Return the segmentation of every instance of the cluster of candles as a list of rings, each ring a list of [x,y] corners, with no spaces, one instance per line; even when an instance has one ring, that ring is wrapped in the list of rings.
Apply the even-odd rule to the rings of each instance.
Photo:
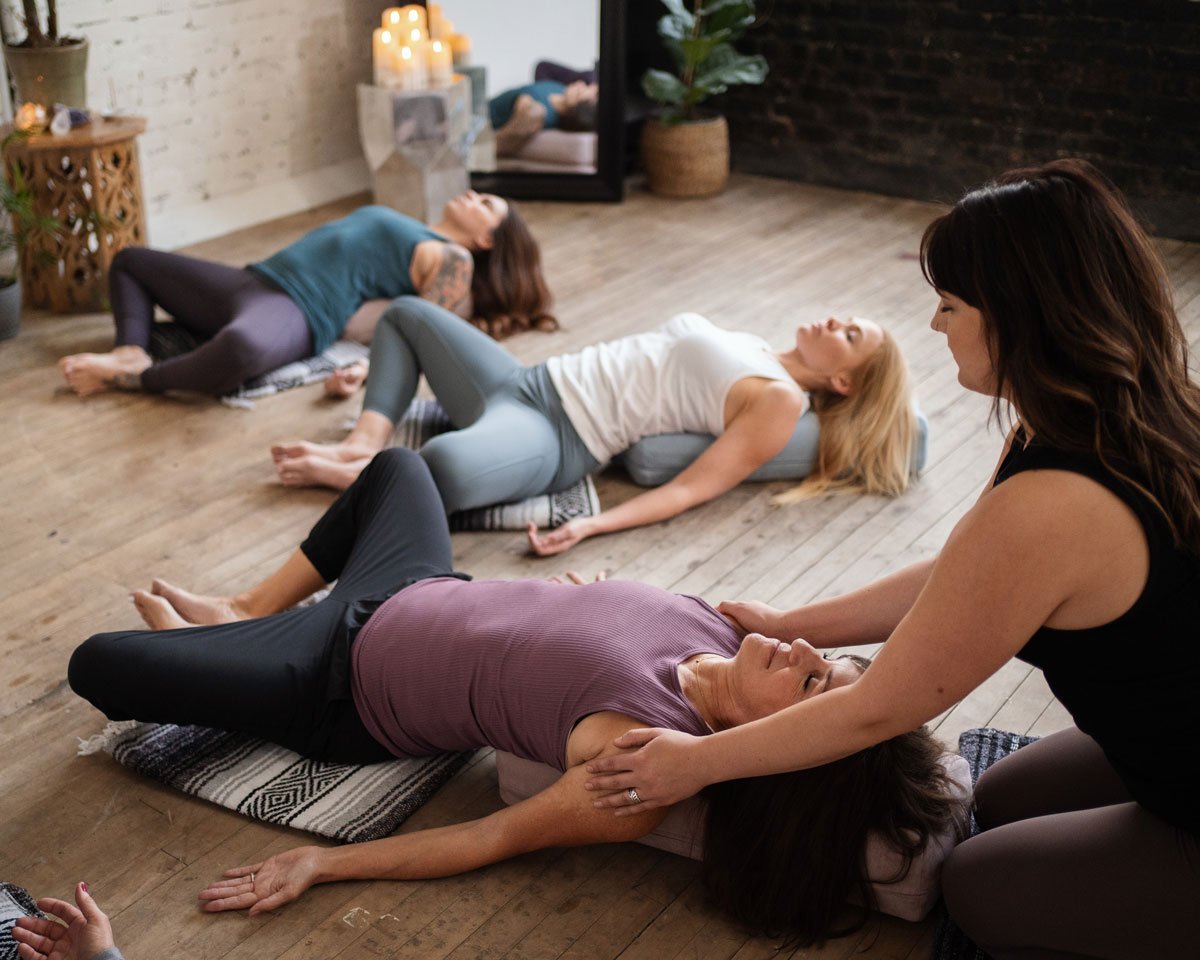
[[[375,85],[395,89],[416,90],[450,85],[455,65],[466,65],[471,43],[468,37],[454,32],[453,24],[443,15],[440,5],[430,2],[427,7],[415,4],[387,8],[382,15],[382,26],[373,32],[373,64]]]

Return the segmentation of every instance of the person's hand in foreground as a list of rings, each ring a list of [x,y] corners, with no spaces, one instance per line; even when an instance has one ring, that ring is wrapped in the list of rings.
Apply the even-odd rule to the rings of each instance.
[[[716,608],[718,612],[733,622],[743,635],[750,633],[759,633],[765,636],[781,639],[795,639],[790,637],[785,637],[784,632],[781,628],[784,612],[767,604],[755,601],[721,601]]]
[[[527,535],[531,551],[538,556],[549,556],[564,552],[592,534],[586,518],[576,518],[552,530],[540,532],[534,523],[530,522],[527,528]]]
[[[19,918],[12,930],[12,937],[18,944],[17,953],[21,960],[88,960],[98,953],[114,946],[111,925],[87,890],[86,884],[81,882],[75,888],[76,905],[54,898],[42,898],[37,901],[38,908],[61,921],[31,917]]]
[[[614,808],[616,816],[629,816],[648,809],[670,805],[694,795],[710,782],[695,758],[695,751],[702,738],[675,731],[658,728],[642,728],[629,731],[613,741],[616,746],[630,751],[592,761],[586,766],[590,777],[585,784],[585,788],[604,793],[592,803],[596,808]]]
[[[253,865],[228,869],[222,874],[226,879],[215,881],[197,895],[205,912],[247,909],[252,917],[272,910],[296,899],[318,881],[318,869],[322,849],[313,845],[290,850]]]

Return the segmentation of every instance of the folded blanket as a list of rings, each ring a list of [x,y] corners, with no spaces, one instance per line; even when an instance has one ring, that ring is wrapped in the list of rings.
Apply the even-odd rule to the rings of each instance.
[[[280,746],[244,735],[199,727],[125,721],[108,724],[103,732],[80,744],[81,756],[104,750],[122,765],[181,791],[261,821],[299,829],[344,842],[360,842],[388,836],[475,755],[472,751],[362,765],[330,763],[310,760]]]
[[[0,960],[18,960],[17,945],[10,932],[16,920],[24,916],[47,917],[37,907],[31,895],[23,888],[14,884],[0,882]]]

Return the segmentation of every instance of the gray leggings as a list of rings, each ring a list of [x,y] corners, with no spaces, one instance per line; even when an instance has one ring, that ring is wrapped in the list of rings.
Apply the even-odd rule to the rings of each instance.
[[[364,408],[397,423],[414,398],[422,372],[456,429],[431,439],[420,451],[441,494],[447,513],[525,498],[564,489],[601,466],[587,450],[563,410],[544,365],[525,367],[491,338],[448,311],[419,297],[399,297],[382,315],[373,337]]]
[[[1095,741],[1073,727],[1043,739],[1002,760],[982,775],[976,789],[977,817],[983,832],[957,847],[945,863],[942,882],[947,908],[954,921],[995,960],[1060,960],[1200,957],[1200,927],[1194,916],[1200,900],[1200,837],[1167,824],[1134,801]],[[1191,758],[1180,756],[1175,762],[1189,765]]]

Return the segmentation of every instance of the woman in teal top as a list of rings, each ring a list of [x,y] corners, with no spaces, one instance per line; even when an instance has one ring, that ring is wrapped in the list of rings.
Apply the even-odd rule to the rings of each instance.
[[[577,80],[568,84],[555,80],[540,80],[499,94],[489,101],[489,117],[496,134],[496,151],[498,156],[511,156],[521,149],[528,140],[543,129],[558,129],[574,132],[595,130],[597,125],[598,87],[594,82]]]
[[[549,310],[550,298],[541,273],[540,252],[518,210],[502,198],[470,191],[447,202],[439,221],[431,227],[384,206],[368,206],[314,230],[270,258],[242,269],[148,248],[126,248],[115,256],[108,277],[116,331],[116,347],[107,354],[75,354],[58,361],[67,382],[80,397],[108,389],[227,393],[254,376],[322,351],[343,334],[367,341],[381,310],[395,297],[414,294],[444,307],[496,335],[527,328],[552,329],[557,325]],[[191,341],[171,357],[154,359],[150,352],[156,306],[162,306]]]

